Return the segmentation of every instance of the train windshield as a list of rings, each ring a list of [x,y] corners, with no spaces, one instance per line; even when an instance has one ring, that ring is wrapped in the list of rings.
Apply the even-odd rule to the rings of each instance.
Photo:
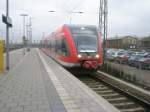
[[[93,28],[79,27],[81,28],[77,27],[79,28],[72,28],[71,30],[72,36],[75,42],[77,50],[79,51],[77,52],[94,52],[96,53],[98,49],[98,36],[97,29],[94,27],[95,28],[91,27]]]

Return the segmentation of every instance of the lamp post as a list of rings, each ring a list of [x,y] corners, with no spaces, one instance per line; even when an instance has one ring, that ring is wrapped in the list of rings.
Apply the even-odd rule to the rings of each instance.
[[[32,45],[32,28],[33,30],[32,25],[32,19],[34,19],[34,17],[30,17],[29,20],[29,36],[30,46],[31,49]]]
[[[29,16],[26,14],[21,14],[19,15],[23,17],[23,38],[22,36],[23,44],[23,48],[25,46],[26,42],[26,41],[25,28],[26,28],[25,21],[25,17]],[[25,54],[25,48],[23,51],[23,54]]]
[[[25,36],[25,17],[29,16],[26,14],[21,14],[20,16],[24,17],[23,18],[23,36]]]
[[[31,48],[32,46],[32,28],[33,30],[32,25],[32,19],[34,19],[34,17],[30,17],[29,19],[29,23],[25,26],[27,27],[26,30],[27,28],[26,34],[27,32],[28,42],[28,47]]]
[[[9,26],[10,25],[6,24],[6,70],[9,70]],[[7,0],[6,3],[6,18],[10,17],[9,16],[9,0]]]

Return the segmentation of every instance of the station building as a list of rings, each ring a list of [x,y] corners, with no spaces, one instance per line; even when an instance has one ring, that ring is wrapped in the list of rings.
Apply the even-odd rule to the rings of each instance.
[[[108,38],[107,41],[107,48],[124,49],[136,49],[137,48],[138,38],[136,37],[131,36],[117,37],[117,36],[113,38]]]
[[[150,36],[146,36],[148,37],[145,37],[139,40],[140,49],[143,50],[150,51]]]

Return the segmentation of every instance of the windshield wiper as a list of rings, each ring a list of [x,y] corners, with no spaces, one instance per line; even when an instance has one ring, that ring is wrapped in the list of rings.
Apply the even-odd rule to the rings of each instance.
[[[90,53],[85,50],[87,49],[85,49],[81,47],[80,48],[80,49],[86,51],[84,53],[87,53],[85,54],[90,55]]]
[[[91,53],[87,52],[86,51],[87,50],[81,47],[80,48],[80,49],[85,51],[85,53],[89,56],[90,54]],[[78,39],[76,40],[77,44],[77,51],[80,52],[78,47],[79,43],[78,44]]]

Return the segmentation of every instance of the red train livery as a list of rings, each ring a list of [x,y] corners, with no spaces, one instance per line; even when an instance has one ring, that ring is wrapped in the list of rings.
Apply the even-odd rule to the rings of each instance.
[[[50,56],[54,59],[59,63],[65,67],[74,68],[82,68],[92,70],[98,69],[97,68],[102,65],[103,61],[102,60],[102,40],[101,35],[98,31],[95,25],[69,25],[65,24],[56,31],[44,38],[43,42],[42,40],[43,46],[43,50],[46,54]]]

